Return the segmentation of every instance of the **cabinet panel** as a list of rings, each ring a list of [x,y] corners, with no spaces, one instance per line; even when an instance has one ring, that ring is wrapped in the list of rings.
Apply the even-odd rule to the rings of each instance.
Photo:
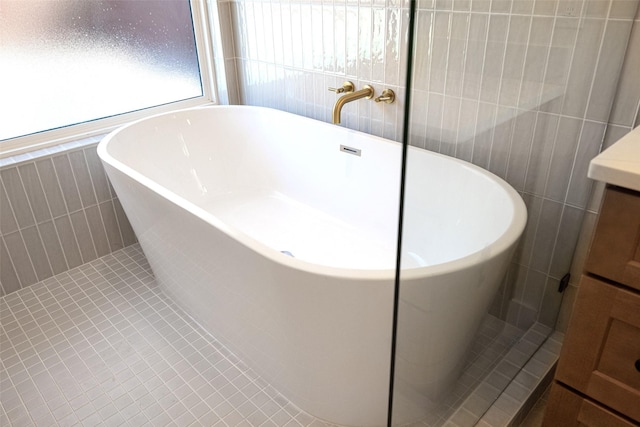
[[[640,372],[636,368],[636,360],[640,366],[640,328],[634,326],[614,318],[610,326],[599,362],[597,367],[597,371],[613,380],[617,380],[628,385],[633,389],[640,390]]]
[[[548,404],[542,426],[545,427],[633,427],[637,425],[635,424],[607,410],[607,409],[576,394],[557,383],[554,383],[551,389]]]
[[[640,193],[608,186],[605,196],[594,237],[586,264],[586,270],[590,272],[640,290]]]
[[[583,276],[580,285],[571,321],[565,338],[558,365],[555,379],[640,422],[640,362],[635,363],[640,359],[640,295],[605,283],[591,277]]]

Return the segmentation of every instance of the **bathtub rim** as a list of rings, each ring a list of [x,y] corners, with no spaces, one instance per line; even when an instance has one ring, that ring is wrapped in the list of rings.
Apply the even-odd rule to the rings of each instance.
[[[188,211],[201,220],[215,227],[231,238],[270,260],[287,267],[329,277],[338,277],[346,279],[365,279],[380,282],[388,282],[396,277],[396,269],[354,269],[330,266],[314,263],[285,255],[241,231],[230,226],[209,212],[162,186],[111,155],[108,150],[109,142],[128,129],[141,123],[163,117],[170,117],[198,110],[225,109],[266,111],[272,114],[294,115],[297,119],[312,121],[314,126],[336,126],[328,123],[268,107],[232,105],[205,105],[157,114],[133,121],[117,128],[102,138],[97,147],[98,155],[103,163],[112,167],[172,203]],[[400,274],[402,280],[419,279],[444,275],[480,264],[505,252],[513,249],[524,231],[527,221],[527,210],[523,200],[515,189],[500,177],[474,164],[449,156],[415,147],[409,145],[408,150],[416,152],[420,150],[455,163],[461,167],[468,168],[490,179],[507,193],[513,209],[512,220],[503,234],[488,245],[461,258],[434,265],[401,269]],[[402,146],[402,143],[342,127],[342,131],[372,138],[382,143]],[[394,257],[394,262],[397,256],[397,252]]]

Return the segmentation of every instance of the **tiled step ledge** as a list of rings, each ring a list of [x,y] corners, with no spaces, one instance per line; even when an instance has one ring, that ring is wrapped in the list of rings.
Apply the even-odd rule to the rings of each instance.
[[[475,426],[482,427],[518,427],[533,406],[544,392],[552,380],[564,337],[563,333],[555,331],[549,335],[539,348],[532,353],[527,354],[526,349],[531,347],[549,327],[536,323],[525,335],[520,342],[513,347],[502,362],[497,366],[484,383],[477,388],[474,392],[447,422],[444,427],[456,427],[460,425],[456,422],[464,419],[466,413],[471,412],[470,408],[481,399],[486,400],[492,398],[491,393],[497,390],[492,383],[492,379],[510,366],[514,368],[518,365],[514,363],[527,356],[526,363],[504,390],[494,395],[495,400]]]

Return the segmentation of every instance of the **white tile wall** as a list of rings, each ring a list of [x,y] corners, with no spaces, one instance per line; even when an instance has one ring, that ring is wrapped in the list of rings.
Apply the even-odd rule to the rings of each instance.
[[[392,88],[398,95],[398,101],[390,105],[365,101],[349,104],[343,111],[343,123],[350,128],[397,140],[402,137],[403,88],[406,71],[408,9],[397,1],[358,2],[354,1],[323,2],[319,1],[262,1],[243,0],[219,3],[218,9],[228,8],[233,22],[231,33],[225,33],[226,38],[234,43],[225,49],[225,58],[235,58],[239,96],[238,103],[273,107],[325,121],[330,121],[332,107],[337,96],[327,88],[341,86],[343,81],[350,80],[359,88],[370,83],[379,95],[384,88]]]
[[[640,83],[637,77],[640,66],[640,7],[635,17],[617,90],[602,147],[607,148],[635,127],[640,125]],[[598,182],[591,192],[584,220],[580,232],[580,237],[571,268],[573,276],[568,291],[563,299],[557,328],[562,331],[566,330],[575,298],[580,276],[595,226],[605,186]],[[622,10],[628,10],[629,4],[614,4],[611,9],[617,13]],[[599,7],[603,6],[605,2],[600,2]],[[580,196],[586,196],[583,192]]]

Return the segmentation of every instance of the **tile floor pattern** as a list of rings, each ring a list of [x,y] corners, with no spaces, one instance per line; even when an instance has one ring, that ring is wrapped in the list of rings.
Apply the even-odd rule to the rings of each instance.
[[[327,425],[296,408],[179,310],[159,289],[138,244],[5,296],[0,301],[0,394],[0,426],[98,425],[163,426],[167,425],[250,426],[323,426]]]
[[[136,244],[8,295],[0,299],[0,426],[103,425],[170,426],[331,426],[298,409],[187,316],[160,291],[140,247]],[[424,421],[421,425],[442,425],[481,380],[484,371],[491,370],[518,334],[495,319],[485,322],[472,351],[467,370],[460,380],[455,392],[442,406],[431,422]]]

